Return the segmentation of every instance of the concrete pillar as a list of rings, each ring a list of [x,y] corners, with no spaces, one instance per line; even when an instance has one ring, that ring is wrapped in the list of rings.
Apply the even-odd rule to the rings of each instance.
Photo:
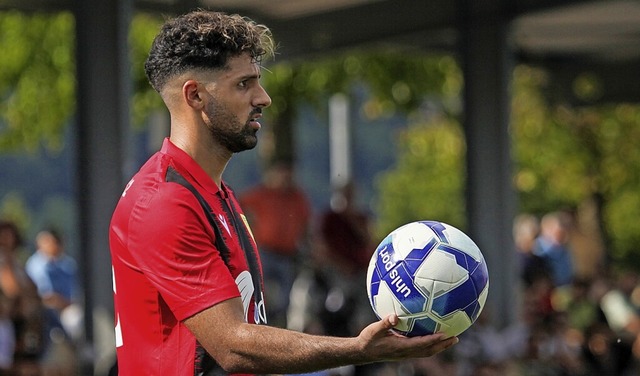
[[[480,247],[487,261],[490,275],[490,287],[487,306],[492,321],[500,328],[515,321],[517,277],[514,248],[511,231],[515,208],[515,195],[512,185],[512,169],[509,132],[510,110],[510,87],[514,60],[508,44],[508,21],[499,17],[506,12],[494,8],[500,6],[500,2],[461,0],[461,10],[463,17],[460,22],[461,40],[460,50],[464,75],[464,127],[467,145],[467,170],[466,201],[468,217],[468,233]]]
[[[115,348],[113,336],[113,312],[111,262],[108,241],[108,232],[111,215],[125,183],[124,168],[127,158],[125,139],[129,128],[129,110],[130,86],[127,35],[130,21],[132,5],[130,0],[78,0],[73,3],[76,19],[78,96],[76,125],[78,146],[77,167],[77,191],[79,202],[79,221],[80,265],[85,293],[85,324],[87,340],[94,353],[93,365],[86,365],[87,368],[95,368],[95,375],[104,374],[104,370],[114,359]]]

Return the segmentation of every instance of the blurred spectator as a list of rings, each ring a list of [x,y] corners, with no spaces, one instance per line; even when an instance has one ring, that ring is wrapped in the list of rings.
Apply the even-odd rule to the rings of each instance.
[[[546,260],[541,256],[534,253],[535,249],[536,240],[540,233],[540,225],[537,217],[530,214],[521,214],[514,219],[513,226],[513,235],[518,257],[520,277],[526,287],[533,285],[538,280],[542,278],[546,279],[551,278],[551,271],[550,266]]]
[[[635,360],[632,354],[635,345],[636,349],[640,344],[640,308],[632,301],[632,294],[638,286],[639,278],[637,272],[631,270],[627,270],[620,273],[617,277],[616,284],[601,297],[600,305],[612,332],[609,334],[603,330],[592,334],[592,343],[600,339],[607,342],[610,346],[615,345],[615,354],[604,353],[599,356],[599,352],[591,351],[594,360],[602,359],[606,354],[609,359],[608,363],[615,361],[616,367],[620,372],[636,366],[640,354],[636,354]],[[602,367],[601,361],[597,363]],[[614,351],[609,348],[609,352]]]
[[[327,257],[326,261],[334,267],[342,274],[348,275],[361,274],[366,271],[375,246],[372,241],[370,225],[370,217],[368,213],[358,208],[355,203],[355,188],[353,183],[349,182],[335,190],[330,203],[330,208],[320,215],[318,237],[319,245],[323,256]]]
[[[238,197],[245,213],[260,251],[265,284],[269,286],[269,294],[265,295],[267,314],[270,324],[283,327],[287,325],[286,311],[289,305],[289,296],[298,268],[298,258],[304,243],[307,239],[311,216],[311,209],[306,193],[295,183],[293,165],[290,160],[277,160],[266,169],[262,183],[250,189]]]
[[[640,315],[637,307],[633,302],[631,298],[632,293],[638,284],[638,276],[636,272],[632,271],[625,271],[619,275],[616,286],[609,290],[601,299],[601,307],[612,330],[622,336],[635,335],[640,334]]]
[[[570,284],[574,275],[574,270],[571,252],[568,246],[570,219],[565,213],[559,211],[546,214],[542,217],[540,225],[540,234],[536,239],[534,253],[544,259],[550,265],[553,281],[556,286],[566,286]]]
[[[569,212],[571,214],[572,222],[570,237],[569,241],[572,254],[574,269],[574,275],[584,278],[594,278],[606,268],[608,262],[605,256],[605,247],[603,242],[601,226],[598,220],[598,204],[593,200],[586,200],[577,208]]]
[[[597,323],[607,324],[606,318],[595,295],[592,291],[592,284],[590,279],[575,278],[571,285],[570,294],[567,301],[561,309],[566,313],[569,326],[581,333],[586,333],[587,329]]]
[[[39,375],[38,361],[43,349],[43,309],[35,286],[17,259],[19,249],[22,244],[22,237],[17,226],[12,221],[0,221],[0,356],[1,368],[5,370],[11,370],[10,374],[23,375]]]
[[[459,344],[453,349],[457,366],[457,376],[472,376],[491,370],[493,374],[504,374],[508,351],[506,347],[502,334],[494,327],[490,323],[490,316],[489,307],[485,307],[483,311],[473,325],[459,336],[460,340]]]
[[[549,320],[554,315],[550,301],[550,297],[552,289],[552,282],[548,279],[540,279],[531,286],[525,288],[519,308],[519,318],[511,325],[505,328],[501,333],[504,348],[503,349],[505,357],[511,359],[525,359],[531,357],[531,351],[535,348],[534,344],[536,331],[544,326],[544,323]]]
[[[323,293],[317,298],[324,302],[316,314],[320,317],[325,333],[338,336],[348,336],[355,335],[368,323],[375,319],[363,286],[369,261],[375,247],[372,240],[370,218],[368,213],[358,208],[355,202],[355,187],[352,181],[335,189],[330,202],[330,207],[319,216],[313,251],[315,280],[318,287],[323,286]]]
[[[610,375],[616,376],[619,375],[626,376],[637,375],[637,369],[633,369],[631,349],[628,343],[623,343],[609,326],[603,323],[596,322],[585,331],[585,339],[583,349],[583,356],[586,369],[585,375],[591,376]]]
[[[36,234],[36,243],[37,249],[28,259],[26,263],[26,270],[28,274],[35,283],[39,294],[46,309],[46,327],[47,353],[43,362],[47,375],[66,375],[71,374],[75,361],[72,351],[73,340],[78,338],[81,330],[81,312],[78,300],[79,296],[78,273],[76,261],[64,251],[63,240],[60,234],[56,230],[50,229],[45,229]]]

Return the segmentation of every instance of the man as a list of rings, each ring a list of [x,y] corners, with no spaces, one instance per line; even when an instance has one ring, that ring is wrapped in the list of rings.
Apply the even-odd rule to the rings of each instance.
[[[55,230],[51,229],[44,229],[36,235],[37,251],[30,256],[25,265],[26,272],[36,285],[45,306],[59,313],[60,313],[78,299],[78,272],[76,261],[71,256],[64,252],[63,244],[61,235]]]
[[[546,262],[550,269],[551,276],[555,287],[566,287],[570,285],[574,278],[574,270],[572,253],[569,247],[570,228],[571,220],[568,213],[559,211],[546,213],[541,219],[540,228],[540,233],[535,241],[534,254],[540,257]]]
[[[36,236],[37,250],[28,259],[25,265],[26,272],[36,285],[44,308],[44,339],[43,343],[44,351],[41,361],[41,365],[45,374],[68,374],[72,372],[77,361],[73,349],[73,340],[80,340],[82,333],[82,308],[79,302],[79,287],[77,263],[74,258],[65,252],[63,239],[60,233],[54,229],[48,228],[39,232]]]
[[[120,375],[202,375],[232,373],[299,373],[345,365],[433,355],[458,342],[456,338],[444,339],[442,334],[408,339],[391,334],[389,330],[398,320],[393,315],[370,325],[355,338],[338,338],[314,336],[264,325],[266,321],[257,248],[235,196],[222,180],[222,174],[232,154],[255,147],[262,109],[270,105],[271,99],[260,84],[262,56],[273,54],[273,43],[269,29],[240,16],[204,11],[197,11],[167,21],[154,41],[145,68],[151,85],[159,92],[171,115],[171,130],[160,151],[154,155],[128,183],[113,215],[110,231],[116,317],[116,342]]]

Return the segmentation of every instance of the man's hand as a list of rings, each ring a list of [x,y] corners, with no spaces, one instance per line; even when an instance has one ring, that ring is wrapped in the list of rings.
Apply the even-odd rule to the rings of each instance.
[[[406,337],[396,333],[391,330],[399,321],[397,315],[393,314],[384,318],[365,327],[359,335],[358,340],[362,342],[364,353],[370,355],[372,360],[377,361],[381,359],[392,361],[421,357],[426,357],[434,355],[458,343],[458,337],[452,337],[446,338],[444,333],[438,333],[431,335],[415,337]]]

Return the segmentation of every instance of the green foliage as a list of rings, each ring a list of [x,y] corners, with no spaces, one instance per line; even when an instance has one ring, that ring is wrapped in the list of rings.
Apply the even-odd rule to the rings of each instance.
[[[371,95],[371,100],[365,108],[367,115],[373,118],[400,112],[406,114],[417,110],[422,103],[425,96],[430,94],[446,98],[455,98],[459,93],[462,85],[461,74],[451,58],[446,56],[425,56],[422,52],[389,50],[353,50],[348,53],[332,55],[310,59],[278,62],[267,67],[267,71],[263,75],[263,83],[271,97],[273,102],[268,112],[269,116],[277,117],[289,107],[296,107],[304,103],[313,105],[318,112],[325,108],[324,104],[327,98],[336,93],[350,94],[354,85],[365,84]]]
[[[132,115],[132,121],[135,126],[139,127],[144,124],[150,113],[156,110],[164,109],[164,105],[158,93],[149,84],[144,71],[144,65],[150,48],[154,38],[163,23],[164,19],[157,15],[142,13],[138,13],[132,20],[130,28],[129,37],[131,68],[131,77],[133,82]]]
[[[574,206],[588,196],[586,169],[586,155],[580,144],[575,142],[574,136],[563,118],[554,116],[553,111],[547,105],[540,91],[546,77],[544,73],[529,67],[521,66],[515,70],[511,129],[515,162],[516,166],[515,185],[520,194],[523,211],[539,213],[556,209],[563,206]]]
[[[377,226],[377,235],[381,238],[400,225],[417,220],[439,220],[463,229],[465,223],[464,206],[464,162],[465,148],[461,126],[450,118],[443,117],[425,123],[408,126],[399,139],[397,164],[395,168],[378,176],[377,187],[380,193],[377,204],[379,219]]]
[[[15,11],[0,12],[0,44],[2,51],[0,62],[0,150],[12,150],[25,149],[33,151],[42,143],[51,150],[59,150],[62,146],[62,130],[74,110],[75,100],[74,20],[72,14],[68,12],[53,14],[26,14]]]
[[[577,132],[591,153],[589,170],[591,177],[591,190],[604,199],[603,216],[604,226],[610,241],[611,255],[615,260],[626,262],[640,255],[640,227],[637,222],[640,214],[640,155],[638,144],[640,140],[640,104],[617,104],[585,109],[577,112],[578,126]]]
[[[35,151],[41,145],[52,151],[60,150],[63,146],[63,132],[75,110],[76,80],[74,45],[75,22],[72,14],[68,12],[52,14],[27,14],[15,11],[0,12],[0,45],[3,51],[0,63],[0,151],[24,150]],[[132,116],[134,125],[142,124],[150,112],[163,107],[160,98],[147,82],[143,67],[150,45],[163,20],[160,16],[137,14],[132,21],[129,36],[132,80],[133,80]]]
[[[16,192],[10,192],[2,197],[0,201],[0,218],[3,219],[13,221],[19,227],[22,232],[31,226],[31,215],[24,199],[20,193]]]

